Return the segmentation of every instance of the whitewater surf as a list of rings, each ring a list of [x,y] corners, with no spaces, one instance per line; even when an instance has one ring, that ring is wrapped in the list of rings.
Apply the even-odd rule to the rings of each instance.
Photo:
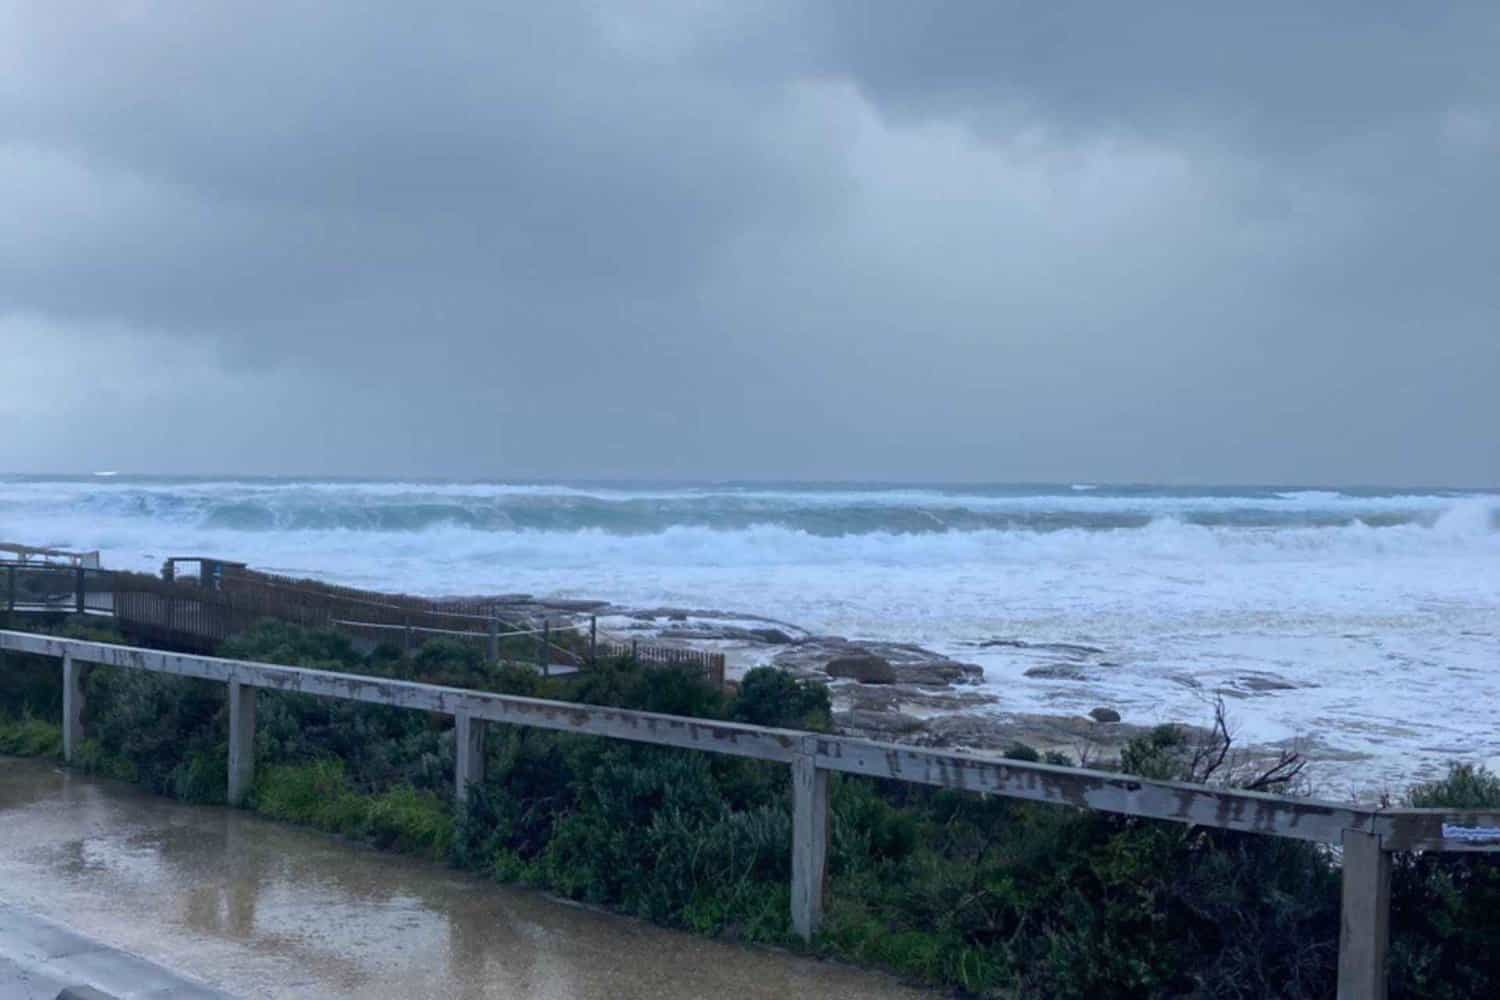
[[[1134,723],[1204,719],[1214,696],[1224,696],[1245,741],[1307,740],[1329,750],[1317,773],[1326,786],[1398,787],[1440,771],[1449,760],[1500,758],[1500,736],[1492,725],[1500,635],[1500,496],[1483,491],[1294,489],[1281,486],[1182,488],[1085,484],[978,486],[875,484],[446,483],[144,478],[125,476],[0,477],[0,540],[102,551],[105,565],[155,571],[169,554],[215,554],[264,569],[368,587],[434,595],[515,593],[607,600],[626,607],[712,607],[793,623],[810,632],[921,645],[984,668],[984,687],[1001,711],[1076,714],[1107,704]]]

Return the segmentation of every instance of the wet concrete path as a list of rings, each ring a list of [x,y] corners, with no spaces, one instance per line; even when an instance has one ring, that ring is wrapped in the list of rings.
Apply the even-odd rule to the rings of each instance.
[[[741,948],[562,903],[535,892],[504,887],[432,864],[367,849],[221,807],[185,806],[126,785],[80,776],[48,762],[0,757],[0,900],[239,996],[318,998],[568,998],[899,998],[928,996],[877,975],[769,951]]]

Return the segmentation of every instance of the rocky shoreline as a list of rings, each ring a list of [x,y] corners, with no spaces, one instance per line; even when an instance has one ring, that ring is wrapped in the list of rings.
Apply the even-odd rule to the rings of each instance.
[[[648,638],[654,643],[726,652],[731,682],[756,666],[773,666],[827,684],[832,697],[835,723],[844,734],[934,748],[1003,752],[1019,742],[1040,751],[1059,751],[1080,762],[1112,762],[1128,740],[1151,728],[1126,721],[1110,706],[1100,706],[1087,715],[1007,712],[1003,697],[984,687],[983,668],[910,643],[853,640],[840,636],[816,634],[785,621],[719,610],[674,607],[628,608],[604,601],[546,599],[514,594],[488,598],[514,617],[566,627],[596,617],[601,631],[617,636]],[[1035,669],[1083,671],[1076,659],[1103,651],[1069,644],[1022,644],[1017,640],[993,640],[1055,654],[1056,661]]]

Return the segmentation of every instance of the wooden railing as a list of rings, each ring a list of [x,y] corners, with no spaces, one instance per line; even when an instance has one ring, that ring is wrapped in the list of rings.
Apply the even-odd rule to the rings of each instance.
[[[27,613],[112,615],[124,631],[139,639],[210,653],[223,641],[268,618],[309,627],[334,627],[361,638],[394,641],[410,649],[428,637],[441,636],[482,645],[492,660],[499,659],[499,639],[522,634],[534,636],[535,661],[544,672],[553,665],[584,669],[603,657],[633,656],[643,664],[692,670],[722,689],[725,681],[725,657],[722,653],[648,644],[598,636],[592,622],[539,626],[502,617],[496,609],[456,610],[424,598],[367,591],[253,571],[237,563],[196,557],[167,560],[172,565],[189,561],[203,564],[204,574],[163,579],[146,574],[59,564],[0,562],[0,609]]]
[[[54,614],[113,614],[114,574],[109,571],[62,563],[40,563],[25,561],[0,561],[0,611]]]
[[[38,563],[90,568],[100,568],[100,552],[96,550],[85,552],[78,552],[54,548],[33,546],[10,543],[0,543],[0,558],[8,558],[14,561],[25,563],[40,562]]]
[[[1395,851],[1500,851],[1500,812],[1368,807],[1135,777],[1113,773],[952,753],[843,737],[521,697],[357,675],[0,631],[0,649],[59,658],[62,668],[64,757],[72,761],[83,738],[83,665],[98,664],[223,682],[228,685],[229,721],[228,801],[239,805],[252,784],[256,689],[286,691],[451,715],[455,719],[456,797],[462,802],[470,785],[483,780],[485,727],[491,723],[518,725],[752,758],[791,765],[793,774],[792,925],[807,940],[818,928],[823,906],[828,838],[828,775],[835,771],[1228,830],[1338,845],[1342,848],[1343,879],[1338,996],[1344,1000],[1384,998],[1390,886],[1390,856]]]

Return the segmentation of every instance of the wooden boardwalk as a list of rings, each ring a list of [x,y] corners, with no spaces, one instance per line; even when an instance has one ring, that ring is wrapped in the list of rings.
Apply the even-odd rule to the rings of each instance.
[[[122,633],[138,640],[187,652],[214,653],[223,641],[269,619],[312,628],[335,628],[366,644],[392,641],[408,651],[435,637],[477,645],[492,660],[500,660],[503,651],[521,645],[529,647],[524,659],[547,673],[570,673],[590,667],[601,658],[632,656],[643,664],[691,670],[722,688],[725,678],[725,656],[721,653],[636,642],[599,634],[593,623],[561,623],[506,619],[493,607],[476,603],[464,607],[403,594],[386,594],[256,571],[240,563],[204,557],[175,557],[167,561],[163,577],[63,563],[13,560],[0,563],[0,610],[28,615],[95,615],[112,619]],[[196,573],[183,573],[184,565],[196,566]]]

